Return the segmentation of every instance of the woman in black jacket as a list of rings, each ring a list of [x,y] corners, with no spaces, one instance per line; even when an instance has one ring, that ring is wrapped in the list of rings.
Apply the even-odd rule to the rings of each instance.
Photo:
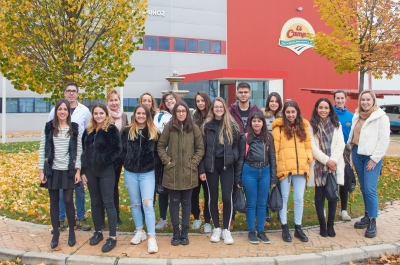
[[[245,137],[241,137],[240,145],[241,155],[236,167],[237,180],[236,180],[238,187],[244,186],[247,203],[246,219],[249,233],[248,237],[251,244],[259,244],[259,239],[266,244],[271,243],[264,231],[264,222],[266,214],[266,207],[268,199],[268,193],[270,186],[273,187],[277,184],[276,169],[276,163],[274,145],[272,137],[269,133],[263,114],[256,111],[249,119],[248,133],[245,134]],[[255,221],[257,218],[257,233],[255,229]]]
[[[223,98],[217,97],[212,104],[208,115],[203,125],[205,154],[199,167],[200,178],[203,182],[206,179],[210,197],[209,206],[210,212],[214,225],[213,233],[209,240],[212,242],[219,242],[222,236],[225,244],[233,244],[234,241],[229,230],[231,220],[233,212],[232,195],[234,180],[234,171],[233,167],[239,156],[238,145],[240,134],[238,126],[230,114]],[[223,207],[223,231],[221,231],[219,220],[218,202],[219,188],[219,179],[221,184]]]
[[[101,230],[102,220],[101,208],[103,203],[107,213],[110,232],[109,237],[102,248],[102,252],[109,252],[116,246],[116,232],[117,216],[113,197],[113,193],[115,182],[115,175],[114,164],[119,157],[122,147],[120,133],[118,129],[111,121],[108,110],[105,104],[101,103],[96,103],[92,109],[92,116],[86,130],[84,131],[82,139],[83,146],[82,161],[82,179],[84,183],[88,185],[91,199],[91,207],[93,220],[95,228],[94,234],[90,239],[90,245],[96,245],[104,238]]]
[[[136,245],[147,239],[146,233],[143,229],[143,217],[141,207],[143,204],[143,208],[148,235],[148,250],[149,254],[158,252],[158,247],[156,242],[155,223],[154,200],[155,172],[156,166],[161,166],[157,152],[157,144],[160,133],[154,124],[152,116],[147,106],[143,104],[139,104],[135,109],[133,115],[133,119],[131,125],[125,128],[122,133],[122,142],[123,150],[121,155],[124,166],[124,181],[126,185],[130,199],[132,215],[137,231],[130,244]]]

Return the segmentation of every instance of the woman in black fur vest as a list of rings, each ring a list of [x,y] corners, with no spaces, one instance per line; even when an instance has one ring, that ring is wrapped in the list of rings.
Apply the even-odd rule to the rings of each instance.
[[[92,114],[89,124],[82,137],[83,148],[82,159],[82,179],[84,183],[88,185],[91,199],[91,204],[92,216],[95,228],[94,234],[90,239],[90,245],[96,245],[104,238],[101,230],[102,220],[101,208],[103,203],[107,213],[110,232],[109,237],[102,248],[102,252],[110,252],[116,245],[116,233],[117,215],[114,203],[113,193],[115,182],[115,175],[114,164],[119,157],[122,148],[121,143],[120,133],[118,129],[111,121],[108,110],[105,104],[98,103],[93,106],[91,114]]]
[[[80,175],[82,147],[78,128],[78,124],[71,122],[70,105],[68,101],[64,99],[59,99],[55,107],[56,113],[53,120],[47,122],[41,137],[39,152],[39,178],[43,186],[47,187],[49,191],[50,201],[50,213],[53,230],[53,237],[50,244],[51,249],[58,247],[60,233],[58,229],[59,219],[59,190],[63,188],[63,194],[69,226],[69,230],[68,245],[72,247],[76,242],[74,230],[75,222],[75,211],[73,203],[73,195],[74,185],[80,182]]]

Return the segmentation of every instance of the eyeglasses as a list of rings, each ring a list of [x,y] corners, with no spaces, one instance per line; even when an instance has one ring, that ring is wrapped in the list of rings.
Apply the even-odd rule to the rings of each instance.
[[[212,108],[217,109],[224,109],[224,107],[222,106],[215,106]]]
[[[174,97],[170,97],[168,98],[167,98],[163,101],[166,103],[170,101],[172,101],[176,99]]]
[[[66,93],[74,94],[77,93],[77,90],[65,90],[65,94]]]
[[[176,113],[179,114],[186,114],[186,110],[176,110]]]

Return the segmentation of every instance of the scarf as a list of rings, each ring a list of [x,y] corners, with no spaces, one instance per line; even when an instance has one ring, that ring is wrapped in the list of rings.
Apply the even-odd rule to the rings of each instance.
[[[118,112],[116,112],[112,111],[109,107],[107,107],[109,112],[111,116],[114,120],[114,123],[115,125],[118,129],[120,131],[122,127],[122,119],[121,119],[123,112],[119,110],[121,109],[119,108],[118,107]]]
[[[319,146],[321,151],[325,154],[330,157],[331,155],[331,147],[332,139],[335,127],[331,121],[329,117],[324,121],[321,119],[318,125],[318,130],[316,134],[319,140]],[[325,186],[327,176],[329,172],[329,168],[317,160],[315,162],[314,170],[315,182],[316,186]]]
[[[374,110],[374,107],[371,108],[371,109],[366,112],[362,111],[359,112],[359,118],[354,128],[354,130],[353,137],[351,143],[357,145],[359,144],[359,140],[360,134],[362,127],[365,122],[370,116]]]

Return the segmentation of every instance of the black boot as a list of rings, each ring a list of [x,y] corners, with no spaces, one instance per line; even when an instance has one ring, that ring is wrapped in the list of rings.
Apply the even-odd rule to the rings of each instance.
[[[327,237],[328,235],[327,226],[325,222],[325,219],[319,219],[320,231],[320,235],[323,237]]]
[[[57,230],[55,230],[53,229],[54,232],[53,235],[50,245],[50,248],[53,249],[57,247],[59,242],[60,233],[57,228]]]
[[[308,242],[308,238],[304,233],[301,228],[301,225],[295,225],[295,231],[294,236],[300,239],[301,242]]]
[[[334,222],[332,222],[328,221],[327,226],[327,232],[329,237],[335,237],[336,235],[334,228]]]
[[[188,234],[189,226],[187,225],[182,225],[182,232],[180,236],[180,244],[183,245],[188,245],[189,243]]]
[[[366,210],[364,217],[359,221],[354,224],[354,228],[359,229],[363,229],[368,227],[369,223],[369,218],[368,213]]]
[[[369,218],[369,224],[365,233],[365,237],[369,238],[373,238],[376,237],[377,233],[376,222],[376,218]]]
[[[180,236],[179,225],[174,225],[173,228],[173,236],[171,240],[171,244],[174,246],[176,246],[180,245],[181,241],[180,240]]]
[[[282,229],[282,237],[283,241],[287,242],[291,242],[292,241],[292,237],[291,237],[287,224],[283,225],[281,225]]]

